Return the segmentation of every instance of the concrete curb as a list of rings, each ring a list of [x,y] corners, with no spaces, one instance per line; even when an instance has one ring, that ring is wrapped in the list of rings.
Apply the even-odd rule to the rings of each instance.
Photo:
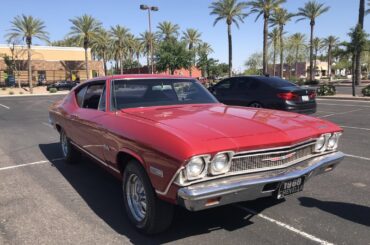
[[[69,93],[69,91],[63,91],[55,93],[41,94],[22,94],[6,95],[0,95],[0,98],[4,98],[19,97],[23,97],[40,96],[50,96],[61,95],[65,95]]]
[[[363,101],[369,101],[370,103],[370,97],[350,97],[334,96],[317,96],[318,99],[336,100],[346,100]]]

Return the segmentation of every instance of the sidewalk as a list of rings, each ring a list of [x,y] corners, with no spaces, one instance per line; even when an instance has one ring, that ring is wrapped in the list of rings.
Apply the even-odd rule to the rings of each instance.
[[[329,96],[317,96],[318,99],[324,99],[347,100],[352,100],[365,101],[369,101],[370,103],[370,97],[357,96],[353,97],[352,95],[344,94],[335,94],[337,95]]]

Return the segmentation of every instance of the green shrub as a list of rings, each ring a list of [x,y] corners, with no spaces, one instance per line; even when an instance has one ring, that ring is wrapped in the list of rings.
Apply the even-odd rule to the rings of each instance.
[[[9,91],[8,93],[9,95],[13,95],[15,93],[13,91]]]
[[[305,85],[318,85],[319,84],[319,80],[309,80],[305,82]]]
[[[362,89],[362,94],[365,96],[370,96],[370,85],[367,86]]]
[[[317,90],[317,95],[321,96],[334,95],[336,94],[336,90],[334,85],[333,85],[324,84],[320,86]]]
[[[55,88],[50,88],[49,91],[51,93],[56,93],[58,90]]]
[[[21,92],[20,90],[19,94],[23,94],[22,90]]]

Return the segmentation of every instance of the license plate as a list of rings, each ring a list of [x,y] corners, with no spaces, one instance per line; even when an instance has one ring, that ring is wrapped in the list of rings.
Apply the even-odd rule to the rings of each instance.
[[[304,182],[304,177],[300,177],[298,178],[286,181],[281,183],[277,194],[277,198],[280,199],[284,197],[285,196],[287,196],[303,190]]]
[[[309,96],[305,95],[303,96],[302,97],[302,101],[305,101],[303,102],[308,101],[309,101]]]

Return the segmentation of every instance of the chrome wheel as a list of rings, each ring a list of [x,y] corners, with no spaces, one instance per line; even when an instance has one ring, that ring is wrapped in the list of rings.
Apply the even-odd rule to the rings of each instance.
[[[141,180],[136,174],[132,174],[128,177],[127,181],[126,194],[127,201],[130,211],[132,215],[135,219],[136,221],[140,222],[144,220],[146,216],[147,206],[147,199],[145,190]]]
[[[262,105],[261,104],[257,102],[254,102],[252,103],[248,106],[258,108],[262,108]]]
[[[68,153],[68,140],[66,134],[63,132],[62,131],[61,138],[61,145],[64,158],[65,157],[67,157]]]

